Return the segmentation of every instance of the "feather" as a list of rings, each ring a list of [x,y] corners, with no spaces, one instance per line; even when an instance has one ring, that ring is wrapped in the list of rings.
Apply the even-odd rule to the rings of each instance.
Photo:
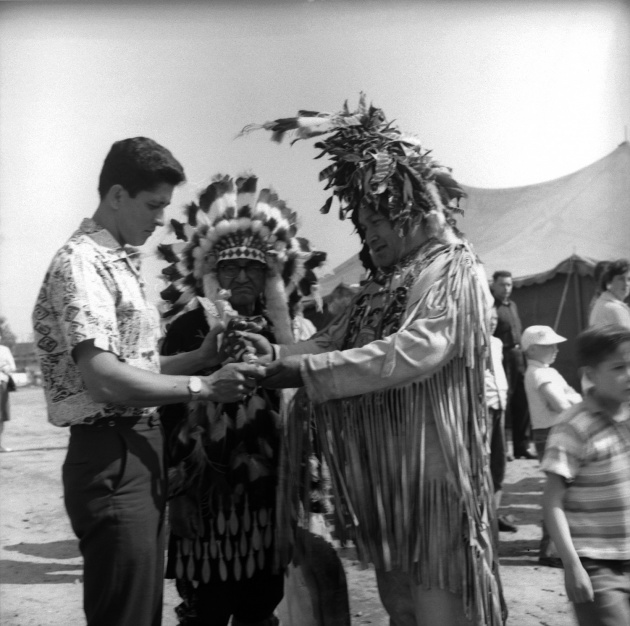
[[[191,202],[183,208],[187,216],[187,221],[190,226],[195,227],[197,226],[197,214],[199,210],[199,206],[195,202]]]
[[[158,252],[158,255],[169,263],[173,264],[178,262],[179,258],[173,249],[173,244],[158,244],[157,248]]]
[[[255,193],[256,195],[257,179],[255,176],[250,175],[250,176],[238,178],[236,182],[237,193],[236,200],[236,204],[237,208],[248,206],[253,208],[256,200]]]
[[[171,219],[170,223],[176,235],[177,239],[185,241],[188,241],[184,228],[184,224],[175,219]]]
[[[161,272],[168,280],[173,281],[183,278],[183,276],[175,263],[163,268]]]
[[[361,92],[356,110],[350,111],[347,100],[339,113],[325,113],[301,109],[296,117],[279,118],[260,125],[249,125],[248,132],[262,128],[272,133],[272,140],[281,141],[286,133],[294,131],[297,140],[323,135],[329,136],[313,144],[321,152],[316,158],[327,156],[333,162],[320,172],[319,181],[326,181],[325,189],[333,189],[332,194],[319,211],[329,214],[335,195],[340,200],[339,215],[341,219],[354,216],[360,207],[376,205],[395,226],[399,234],[404,234],[429,211],[438,210],[455,198],[460,199],[465,193],[451,176],[449,170],[435,161],[428,150],[424,150],[418,138],[403,132],[395,126],[393,121],[388,122],[382,109],[367,104],[365,93]],[[434,181],[442,193],[442,198],[437,204],[427,187]]]
[[[322,266],[325,262],[327,258],[327,253],[322,251],[313,251],[308,258],[304,263],[304,268],[311,270]]]
[[[160,297],[164,300],[170,303],[174,303],[180,298],[181,292],[173,283],[166,288],[160,292]]]
[[[454,179],[448,171],[442,171],[434,174],[434,179],[437,185],[447,193],[449,199],[456,199],[458,200],[467,195],[459,184]]]

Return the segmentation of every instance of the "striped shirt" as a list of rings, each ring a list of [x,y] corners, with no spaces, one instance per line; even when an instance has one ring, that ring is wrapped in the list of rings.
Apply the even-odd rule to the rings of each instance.
[[[614,416],[605,411],[590,394],[583,402],[567,410],[562,417],[562,422],[553,427],[548,439],[542,465],[543,470],[563,477],[567,482],[564,506],[573,544],[580,557],[621,560],[630,559],[630,406],[622,407]]]

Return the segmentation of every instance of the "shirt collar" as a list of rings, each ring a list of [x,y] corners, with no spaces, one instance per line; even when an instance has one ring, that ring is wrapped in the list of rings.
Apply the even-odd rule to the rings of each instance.
[[[617,423],[625,422],[625,421],[630,420],[630,404],[626,403],[622,404],[614,414],[609,411],[601,405],[593,394],[591,388],[584,394],[584,400],[590,413],[596,415],[600,416],[607,420],[611,420]]]
[[[137,270],[140,264],[140,257],[141,253],[139,249],[129,245],[121,246],[107,229],[97,223],[91,218],[84,218],[80,225],[79,230],[90,237],[97,245],[103,248],[110,254],[118,258],[127,258],[134,266]]]
[[[528,361],[528,364],[535,365],[539,367],[549,367],[549,364],[541,362],[541,361],[527,357]]]
[[[600,295],[600,299],[609,302],[614,302],[618,303],[623,301],[620,300],[610,292],[609,291],[605,291]]]

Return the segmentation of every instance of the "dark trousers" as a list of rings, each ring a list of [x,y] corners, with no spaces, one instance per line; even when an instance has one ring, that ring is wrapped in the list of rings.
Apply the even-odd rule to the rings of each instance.
[[[491,424],[490,443],[490,468],[494,491],[494,493],[502,489],[502,483],[505,476],[507,461],[506,454],[504,413],[502,409],[497,409],[490,407],[488,409]]]
[[[527,451],[531,441],[531,434],[530,417],[524,383],[524,376],[525,362],[522,352],[518,349],[506,349],[504,353],[504,366],[509,387],[506,414],[506,423],[511,424],[514,456],[517,456]]]
[[[10,421],[9,387],[7,381],[0,381],[0,422]]]
[[[88,626],[157,626],[161,625],[163,587],[165,480],[163,465],[163,440],[161,427],[156,417],[141,420],[120,417],[102,421],[97,425],[73,426],[63,470],[65,505],[84,560],[84,608]]]
[[[550,536],[543,517],[542,524],[542,536],[539,549],[539,557],[545,558],[550,557],[558,557],[558,554],[554,544]],[[533,439],[539,462],[542,463],[546,444],[551,428],[544,429],[533,429],[532,431]]]

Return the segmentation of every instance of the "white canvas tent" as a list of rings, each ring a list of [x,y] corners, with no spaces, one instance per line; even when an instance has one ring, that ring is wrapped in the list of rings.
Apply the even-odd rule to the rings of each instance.
[[[570,257],[576,255],[593,262],[627,257],[630,251],[630,144],[626,141],[605,157],[578,171],[551,181],[521,187],[500,189],[465,188],[469,196],[461,203],[466,215],[458,220],[458,225],[473,244],[489,273],[499,269],[510,269],[520,285],[545,281],[551,277],[550,272]]]

